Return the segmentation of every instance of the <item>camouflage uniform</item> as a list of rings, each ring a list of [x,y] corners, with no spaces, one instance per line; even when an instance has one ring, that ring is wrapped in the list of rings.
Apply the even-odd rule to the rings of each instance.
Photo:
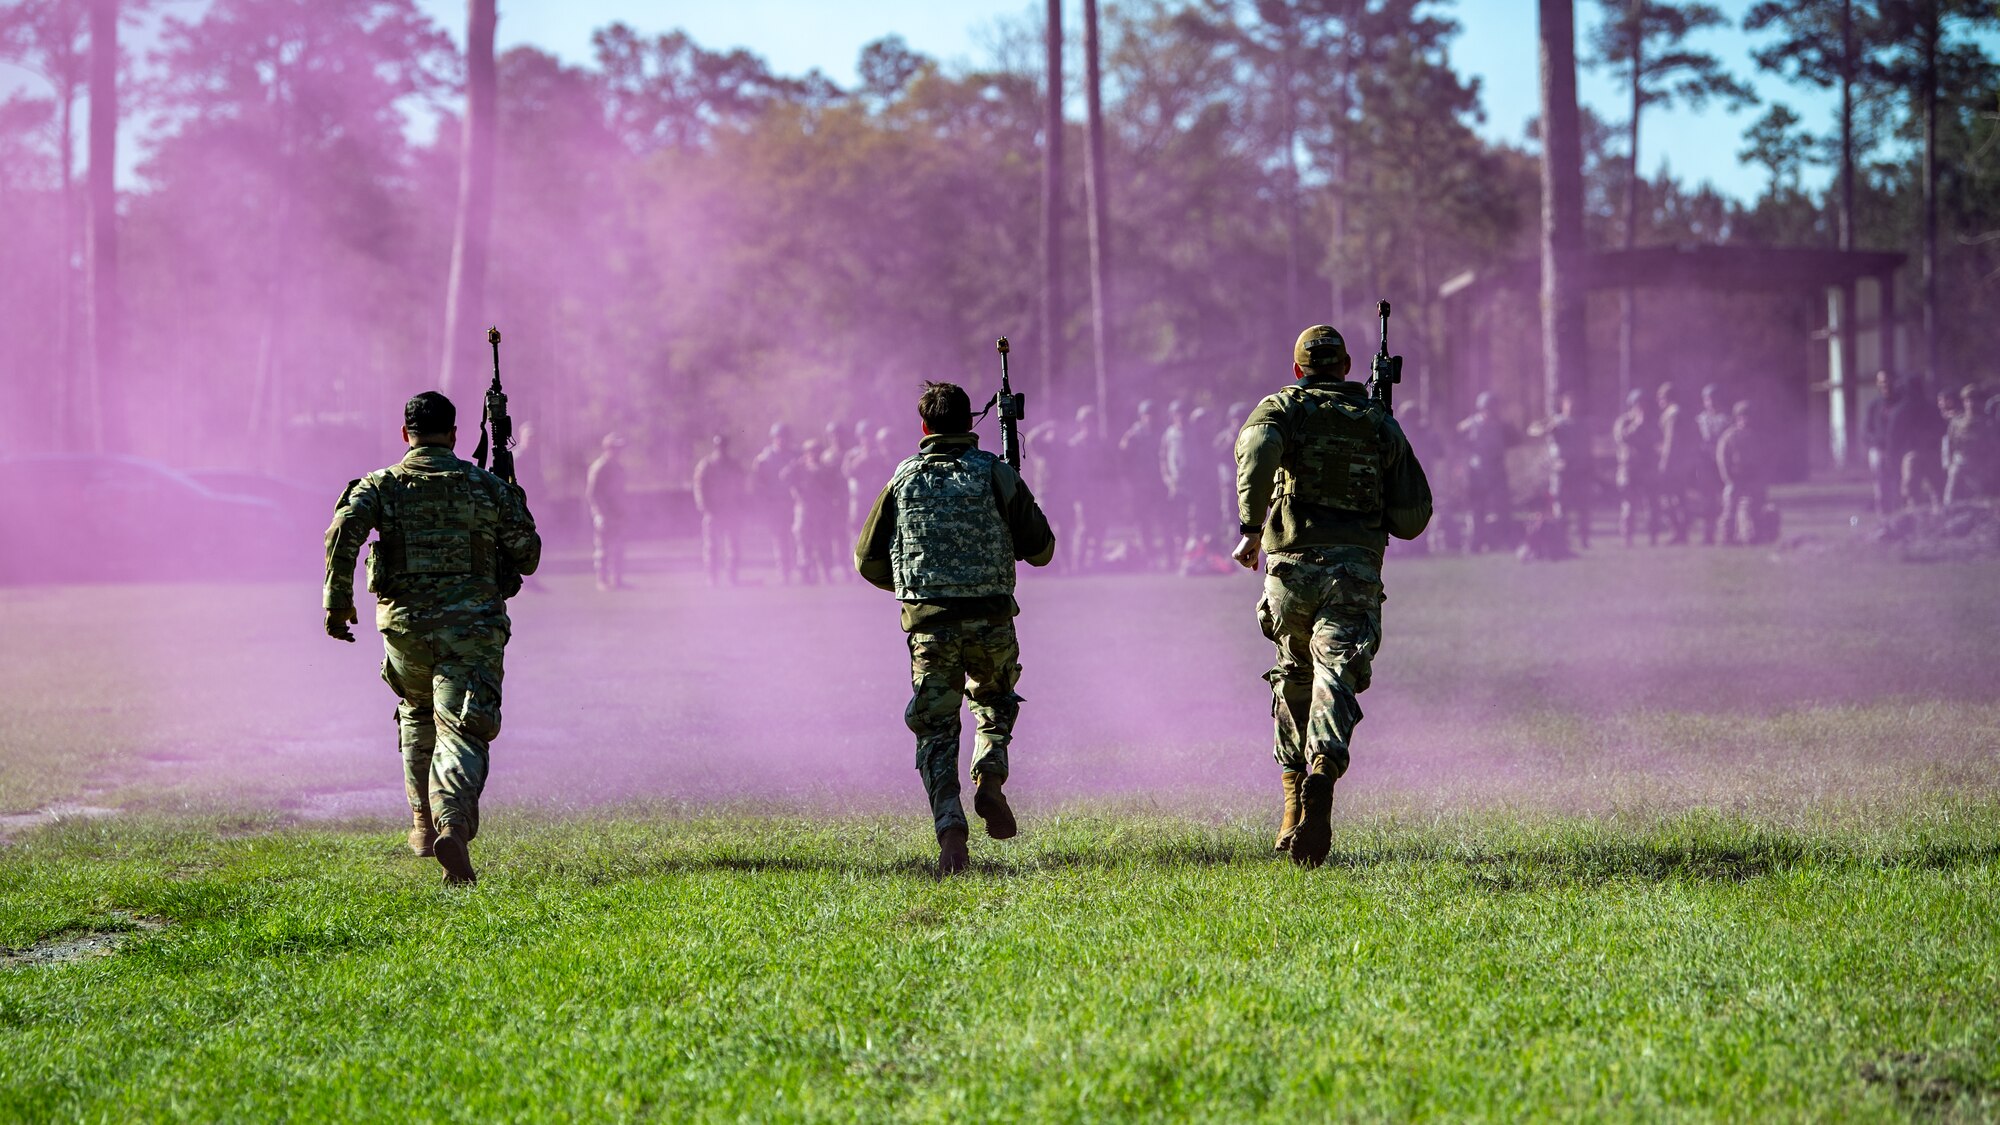
[[[865,521],[855,551],[856,569],[870,584],[894,592],[902,605],[902,626],[908,635],[913,693],[904,718],[916,738],[916,762],[939,833],[966,827],[958,773],[961,699],[969,698],[977,730],[972,775],[1005,779],[1010,769],[1008,750],[1021,699],[1015,692],[1021,669],[1013,619],[1019,609],[1013,598],[1015,561],[1043,567],[1054,557],[1055,539],[1044,514],[1020,476],[1000,458],[979,449],[975,434],[926,436],[917,455],[900,464]]]
[[[741,519],[746,497],[745,469],[729,452],[725,443],[718,439],[709,453],[699,461],[692,475],[693,500],[701,517],[703,560],[709,583],[718,585],[725,576],[731,585],[738,584],[741,556]]]
[[[490,744],[500,730],[504,649],[511,632],[505,601],[538,566],[542,544],[522,494],[493,474],[458,458],[444,446],[415,446],[399,464],[349,483],[326,534],[325,609],[351,610],[356,559],[371,530],[378,533],[368,558],[368,588],[377,598],[376,622],[385,639],[384,679],[400,698],[397,714],[407,794],[413,812],[433,815],[440,831],[451,828],[469,842],[478,828],[478,801],[488,773]]]
[[[1362,715],[1356,697],[1369,686],[1372,659],[1381,642],[1382,558],[1389,535],[1411,540],[1423,532],[1433,510],[1429,484],[1401,429],[1389,413],[1368,399],[1364,385],[1310,372],[1300,382],[1262,400],[1246,422],[1236,444],[1238,513],[1243,535],[1260,535],[1270,564],[1257,612],[1261,628],[1277,647],[1277,663],[1265,677],[1274,687],[1275,759],[1286,772],[1324,772],[1337,778],[1347,767],[1353,730]],[[1298,351],[1306,355],[1308,339],[1302,336]]]
[[[1717,470],[1724,483],[1720,512],[1716,520],[1716,534],[1724,545],[1737,542],[1747,545],[1761,540],[1759,529],[1767,502],[1769,474],[1768,457],[1759,436],[1751,425],[1746,404],[1738,406],[1733,427],[1722,434],[1717,443]]]
[[[1612,437],[1616,453],[1616,485],[1620,502],[1619,527],[1626,546],[1633,546],[1639,508],[1643,508],[1649,541],[1656,545],[1658,540],[1660,511],[1656,497],[1657,460],[1641,443],[1649,421],[1648,411],[1639,391],[1628,394],[1627,408],[1614,422]]]

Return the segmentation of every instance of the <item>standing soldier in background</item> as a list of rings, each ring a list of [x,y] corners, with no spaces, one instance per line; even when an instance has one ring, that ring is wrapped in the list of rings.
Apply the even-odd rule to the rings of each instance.
[[[500,731],[503,655],[511,630],[505,602],[540,564],[541,542],[520,488],[452,454],[457,435],[454,405],[440,393],[424,392],[406,403],[402,436],[410,449],[400,463],[349,483],[326,534],[323,602],[327,635],[351,643],[357,618],[352,588],[357,554],[371,531],[378,533],[368,561],[368,590],[377,597],[376,623],[385,640],[384,679],[398,696],[399,741],[413,825],[408,838],[413,853],[438,859],[448,885],[476,882],[468,848],[479,826],[478,801],[488,774],[490,744]]]
[[[1991,424],[1981,411],[1976,388],[1968,384],[1961,387],[1956,411],[1948,426],[1943,449],[1946,477],[1944,501],[1947,506],[1963,502],[1984,493],[1990,473]]]
[[[1504,426],[1493,410],[1493,393],[1487,390],[1476,395],[1474,413],[1460,422],[1457,428],[1466,450],[1469,518],[1466,549],[1469,554],[1504,546],[1500,523],[1511,518],[1511,488],[1505,464],[1507,441]]]
[[[1071,529],[1063,569],[1073,573],[1088,571],[1095,566],[1102,553],[1105,527],[1114,504],[1107,499],[1115,487],[1115,473],[1111,458],[1107,457],[1107,443],[1097,432],[1095,407],[1086,405],[1078,408],[1075,415],[1075,427],[1062,445],[1060,487],[1072,497],[1067,513]],[[1060,521],[1066,513],[1059,507],[1056,517]]]
[[[745,470],[730,454],[727,435],[719,433],[712,438],[711,449],[696,465],[692,479],[693,498],[702,520],[703,559],[709,585],[718,586],[725,574],[730,585],[739,584],[741,545],[741,520],[746,498]]]
[[[751,497],[761,522],[766,526],[771,537],[775,563],[781,583],[792,583],[797,563],[797,546],[793,532],[794,504],[789,486],[782,479],[782,473],[796,456],[791,447],[789,426],[777,422],[770,428],[768,444],[755,456],[750,473]]]
[[[1899,428],[1898,416],[1902,409],[1892,375],[1887,370],[1878,370],[1875,376],[1876,397],[1870,401],[1864,413],[1863,430],[1874,493],[1875,511],[1879,517],[1887,518],[1899,508],[1901,455],[1894,447]]]
[[[1577,545],[1586,550],[1590,545],[1590,518],[1589,501],[1593,480],[1589,438],[1582,425],[1574,416],[1574,400],[1570,394],[1559,395],[1557,412],[1544,422],[1531,426],[1530,435],[1545,438],[1548,444],[1549,468],[1549,495],[1552,514],[1559,528],[1574,524]]]
[[[1768,462],[1752,423],[1752,409],[1748,401],[1738,401],[1732,410],[1732,425],[1718,441],[1717,468],[1724,485],[1716,532],[1724,546],[1736,542],[1746,545],[1762,540],[1769,479]]]
[[[892,472],[897,462],[887,446],[893,434],[889,427],[872,428],[872,423],[857,424],[855,445],[846,453],[842,468],[847,490],[847,534],[851,537],[858,536],[861,524],[867,513],[870,493]]]
[[[910,654],[913,694],[904,719],[916,737],[916,763],[930,803],[939,847],[938,873],[947,876],[964,870],[970,859],[958,771],[962,700],[968,699],[978,728],[973,762],[974,808],[992,839],[1011,839],[1018,827],[1002,788],[1010,770],[1008,753],[1021,699],[1014,691],[1021,669],[1013,619],[1020,610],[1013,597],[1016,560],[1045,567],[1055,552],[1055,537],[1027,485],[1003,459],[980,449],[972,427],[971,402],[960,386],[927,382],[917,407],[924,435],[918,454],[901,463],[876,500],[855,547],[855,565],[862,578],[898,597]]]
[[[1620,500],[1619,530],[1627,548],[1634,546],[1635,525],[1638,509],[1644,507],[1646,527],[1650,545],[1657,545],[1659,526],[1655,492],[1657,453],[1646,444],[1650,435],[1650,420],[1643,391],[1635,388],[1627,393],[1625,410],[1614,422],[1612,434],[1616,456],[1616,485]]]
[[[1691,498],[1696,488],[1701,444],[1695,420],[1677,401],[1677,390],[1672,382],[1662,382],[1658,388],[1658,471],[1656,481],[1656,504],[1660,505],[1672,533],[1670,543],[1678,545],[1688,543],[1691,521],[1698,513],[1691,511]],[[1704,520],[1704,536],[1712,542],[1712,533]]]
[[[1704,520],[1704,542],[1712,544],[1720,524],[1718,517],[1723,483],[1720,478],[1717,457],[1720,439],[1734,423],[1734,415],[1720,408],[1720,388],[1715,384],[1707,384],[1701,389],[1702,410],[1696,417],[1696,426],[1702,449],[1695,466],[1696,516]]]
[[[1372,658],[1381,644],[1382,562],[1388,536],[1413,540],[1431,519],[1431,493],[1423,471],[1391,414],[1369,398],[1365,385],[1346,381],[1352,363],[1341,335],[1330,326],[1314,325],[1299,335],[1294,352],[1294,385],[1261,400],[1243,428],[1235,449],[1240,540],[1231,555],[1245,568],[1256,569],[1260,546],[1271,558],[1257,617],[1265,635],[1277,645],[1277,664],[1266,676],[1274,691],[1275,756],[1282,771],[1284,818],[1276,845],[1303,866],[1324,862],[1331,843],[1330,811],[1333,785],[1348,767],[1353,730],[1362,716],[1356,697],[1370,685]]]
[[[1157,468],[1164,500],[1164,520],[1170,564],[1178,564],[1189,541],[1192,520],[1190,491],[1188,478],[1190,454],[1186,410],[1180,399],[1170,400],[1167,409],[1167,424],[1159,439]]]
[[[1141,568],[1150,569],[1165,555],[1165,490],[1158,466],[1160,431],[1154,420],[1151,401],[1137,403],[1135,420],[1122,436],[1118,444],[1119,466],[1133,532],[1135,558]]]
[[[794,504],[793,536],[797,544],[800,572],[806,584],[832,583],[841,572],[835,565],[840,553],[838,541],[843,525],[846,505],[846,485],[834,460],[835,451],[829,450],[821,439],[808,439],[799,457],[781,471],[780,478],[790,490]]]
[[[620,435],[613,433],[602,438],[602,452],[588,467],[584,496],[592,519],[593,539],[593,561],[597,587],[601,591],[630,588],[624,577],[624,541],[626,536],[627,498],[625,471],[620,455],[625,443]]]
[[[1913,376],[1905,393],[1906,403],[1897,416],[1900,432],[1893,443],[1901,452],[1900,482],[1903,505],[1907,508],[1923,507],[1935,510],[1941,506],[1944,483],[1942,448],[1948,419],[1942,410],[1933,408],[1924,398],[1919,380]]]

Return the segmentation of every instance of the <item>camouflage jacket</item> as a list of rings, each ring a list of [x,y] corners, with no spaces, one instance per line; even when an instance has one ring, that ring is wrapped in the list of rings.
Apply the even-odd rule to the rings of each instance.
[[[1054,532],[1024,480],[1009,466],[996,458],[992,464],[995,500],[1011,541],[1014,559],[1040,567],[1052,561],[1055,548]],[[899,522],[893,480],[884,486],[862,527],[855,550],[856,569],[862,577],[877,587],[895,591],[894,550]],[[902,619],[904,631],[974,618],[1012,617],[1019,609],[1010,593],[986,597],[916,599],[903,602]],[[972,434],[927,435],[920,447],[920,454],[958,455],[978,448],[977,436]]]
[[[450,572],[384,574],[383,541],[378,536],[370,564],[371,588],[377,597],[377,627],[383,631],[418,632],[445,625],[508,622],[501,586],[501,571],[531,575],[540,562],[541,541],[522,493],[493,474],[457,457],[447,447],[426,445],[412,448],[399,464],[349,483],[339,502],[325,538],[325,578],[322,603],[325,609],[351,609],[354,604],[353,581],[359,551],[371,532],[389,532],[405,537],[424,528],[398,526],[395,495],[406,486],[391,478],[406,475],[463,475],[469,521],[477,526],[471,555],[478,563],[469,573],[462,567],[443,568]]]
[[[1309,548],[1346,546],[1366,548],[1379,559],[1390,535],[1411,540],[1424,531],[1432,514],[1432,496],[1428,480],[1399,425],[1388,412],[1371,408],[1381,444],[1381,511],[1366,516],[1323,506],[1289,496],[1278,496],[1273,504],[1279,468],[1284,463],[1288,443],[1297,444],[1297,396],[1280,393],[1263,398],[1244,425],[1236,441],[1238,516],[1243,535],[1262,533],[1262,548],[1268,553],[1298,552]],[[1362,383],[1310,376],[1303,382],[1309,389],[1328,391],[1358,403],[1366,403],[1367,389]]]

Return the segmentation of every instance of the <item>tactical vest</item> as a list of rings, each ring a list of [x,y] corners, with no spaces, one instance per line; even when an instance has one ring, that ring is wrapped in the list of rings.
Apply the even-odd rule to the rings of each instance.
[[[1277,497],[1352,513],[1364,517],[1379,517],[1384,508],[1383,491],[1384,453],[1379,412],[1371,402],[1353,400],[1329,391],[1294,385],[1280,392],[1286,399],[1291,424],[1279,470]]]
[[[890,552],[895,596],[902,601],[1010,595],[1015,586],[1014,551],[1010,532],[1000,512],[993,479],[996,455],[974,448],[959,455],[921,454],[900,464],[889,485],[896,507],[896,529]]]
[[[495,532],[501,517],[495,498],[466,467],[440,472],[422,472],[400,465],[376,473],[379,500],[378,535],[368,561],[368,587],[371,593],[391,597],[407,592],[411,579],[453,580],[465,583],[474,596],[511,596],[502,577]]]

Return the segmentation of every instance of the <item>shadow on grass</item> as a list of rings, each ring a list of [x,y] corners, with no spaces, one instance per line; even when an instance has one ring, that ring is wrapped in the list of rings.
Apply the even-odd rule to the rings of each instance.
[[[1334,850],[1325,868],[1361,875],[1393,868],[1424,868],[1462,875],[1474,888],[1501,893],[1620,883],[1704,882],[1742,883],[1797,867],[1946,871],[2000,864],[2000,842],[1930,844],[1870,854],[1834,845],[1778,838],[1747,843],[1593,843],[1580,846],[1458,851],[1412,844]],[[926,853],[887,858],[789,852],[781,854],[703,854],[635,855],[627,861],[598,866],[558,861],[543,865],[549,876],[604,887],[629,880],[704,873],[791,874],[861,878],[934,878],[934,859]],[[1198,869],[1289,865],[1286,858],[1256,844],[1179,841],[1134,846],[1072,847],[1001,856],[975,850],[970,873],[983,878],[1016,879],[1060,872]]]

